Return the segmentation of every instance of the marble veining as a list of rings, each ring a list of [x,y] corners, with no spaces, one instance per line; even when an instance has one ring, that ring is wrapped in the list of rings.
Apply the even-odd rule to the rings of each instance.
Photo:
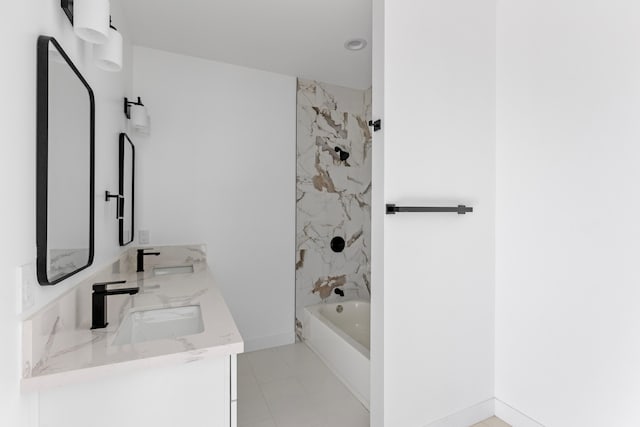
[[[299,79],[297,90],[297,176],[296,264],[296,309],[297,325],[302,320],[304,307],[322,302],[330,302],[353,299],[368,300],[370,293],[370,234],[371,174],[371,147],[372,137],[368,122],[370,118],[371,90],[364,91],[330,85],[321,82]],[[337,252],[331,248],[331,241],[337,236],[345,241],[343,249]],[[333,293],[337,287],[346,295],[341,297]]]
[[[175,363],[189,363],[203,358],[241,353],[244,345],[233,319],[206,263],[206,252],[203,246],[168,246],[154,248],[161,252],[160,256],[145,260],[145,272],[136,273],[136,248],[130,249],[108,268],[95,274],[24,321],[23,326],[23,360],[22,387],[26,390],[58,385],[75,380],[141,368],[150,364]],[[115,336],[122,321],[131,311],[178,307],[188,305],[200,305],[205,331],[192,335],[121,345],[114,344]],[[126,286],[137,286],[141,289],[137,295],[120,295],[108,297],[108,325],[106,329],[91,330],[91,295],[93,282],[127,280]],[[194,273],[153,276],[153,266],[174,266],[193,265]]]

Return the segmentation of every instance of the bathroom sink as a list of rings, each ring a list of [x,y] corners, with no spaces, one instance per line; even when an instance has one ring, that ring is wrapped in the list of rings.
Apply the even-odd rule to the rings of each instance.
[[[153,272],[154,276],[172,275],[177,274],[193,273],[194,271],[193,265],[185,265],[183,266],[178,266],[156,267],[153,268]]]
[[[171,339],[200,333],[204,331],[204,328],[200,306],[197,305],[177,307],[135,311],[128,314],[117,331],[113,344],[118,345],[138,343],[148,341],[162,339]]]

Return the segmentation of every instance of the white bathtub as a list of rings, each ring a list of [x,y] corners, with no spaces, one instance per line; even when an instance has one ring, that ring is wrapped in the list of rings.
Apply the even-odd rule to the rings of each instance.
[[[368,410],[370,395],[370,303],[363,301],[347,301],[339,303],[322,304],[306,307],[304,311],[303,336],[305,342],[323,361],[363,404]],[[342,307],[341,313],[339,307]]]

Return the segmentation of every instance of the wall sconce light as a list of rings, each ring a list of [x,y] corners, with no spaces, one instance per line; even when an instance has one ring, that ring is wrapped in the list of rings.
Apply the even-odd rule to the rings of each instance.
[[[109,36],[107,42],[103,44],[94,46],[94,59],[96,66],[106,71],[117,72],[122,69],[123,49],[123,40],[122,36],[112,24],[110,18]]]
[[[67,16],[73,25],[75,34],[80,38],[88,42],[95,44],[104,44],[109,40],[110,6],[109,0],[61,0],[61,6]]]
[[[150,118],[148,112],[146,108],[142,102],[139,96],[136,102],[129,101],[125,96],[124,101],[124,112],[127,118],[130,119],[132,125],[135,130],[145,133],[148,131]]]
[[[116,72],[121,70],[123,61],[123,37],[111,23],[110,8],[110,0],[61,0],[61,7],[73,26],[75,34],[80,38],[97,46],[94,49],[94,58],[96,66],[106,71]]]

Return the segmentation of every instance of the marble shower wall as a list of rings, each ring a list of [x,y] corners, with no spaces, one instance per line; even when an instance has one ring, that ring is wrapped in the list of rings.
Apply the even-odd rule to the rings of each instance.
[[[368,125],[371,107],[371,89],[365,91],[335,86],[313,81],[299,79],[297,90],[297,189],[296,248],[296,320],[303,320],[302,312],[305,306],[326,302],[354,299],[370,300],[371,177],[371,130]],[[344,292],[344,298],[335,293],[336,288]]]

